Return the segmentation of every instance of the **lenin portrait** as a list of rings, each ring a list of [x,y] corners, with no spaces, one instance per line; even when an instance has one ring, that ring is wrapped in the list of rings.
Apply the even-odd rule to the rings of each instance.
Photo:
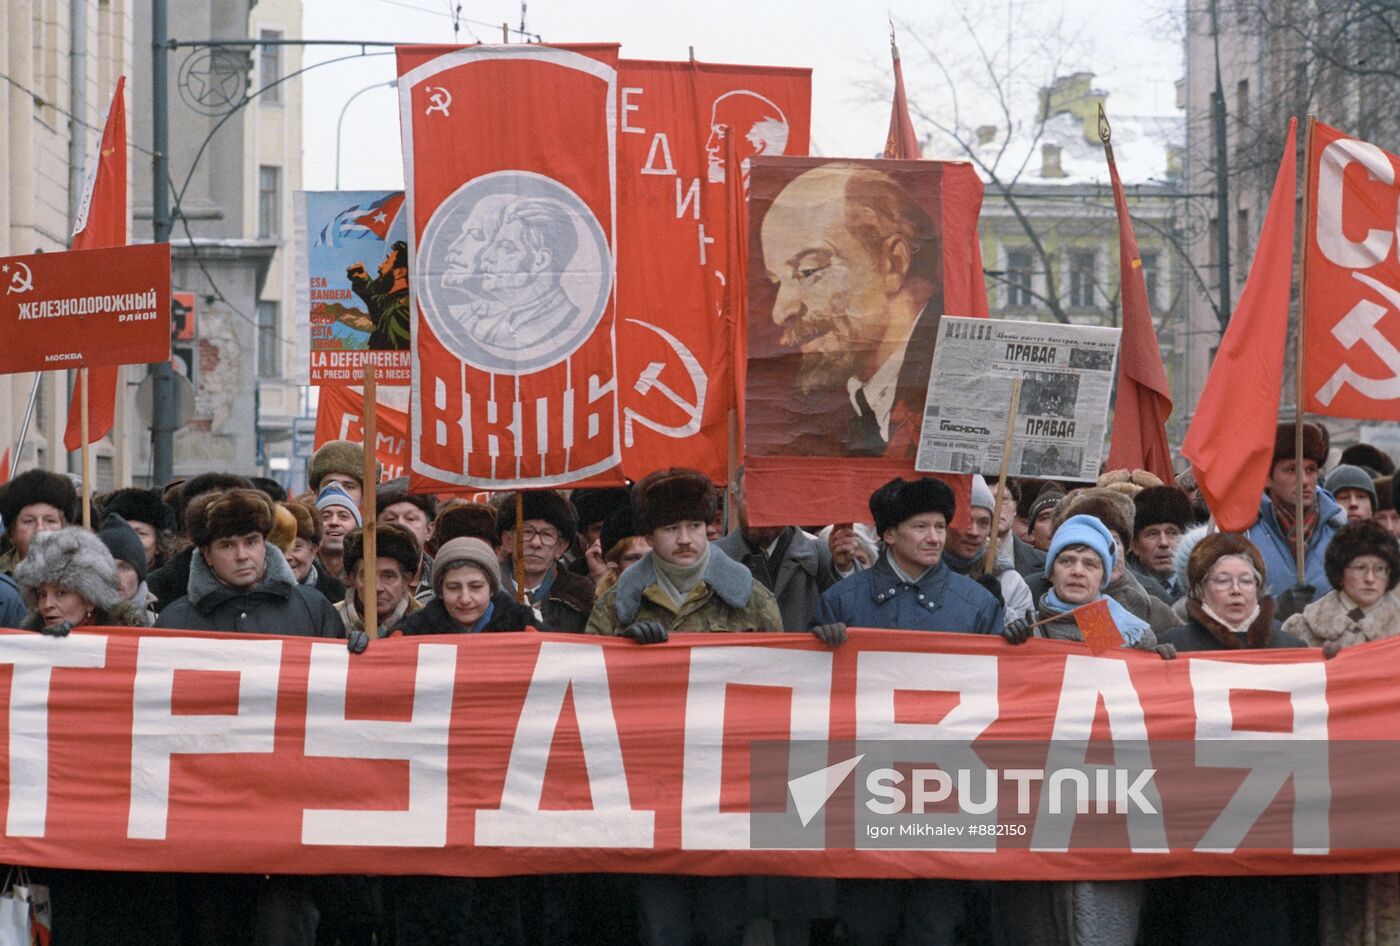
[[[747,452],[754,455],[915,457],[933,349],[943,305],[940,209],[941,166],[930,162],[867,161],[780,158],[755,162],[750,181],[749,325]]]

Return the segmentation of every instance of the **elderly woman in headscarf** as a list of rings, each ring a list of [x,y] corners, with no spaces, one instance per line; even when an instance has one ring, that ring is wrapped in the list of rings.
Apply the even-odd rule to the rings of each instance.
[[[14,574],[30,610],[22,629],[39,631],[47,635],[64,636],[78,627],[142,627],[146,624],[144,608],[124,596],[116,562],[103,541],[96,534],[76,526],[35,535]],[[42,873],[55,905],[52,930],[55,942],[125,944],[148,946],[181,942],[169,905],[176,896],[172,875],[125,872],[53,870]]]

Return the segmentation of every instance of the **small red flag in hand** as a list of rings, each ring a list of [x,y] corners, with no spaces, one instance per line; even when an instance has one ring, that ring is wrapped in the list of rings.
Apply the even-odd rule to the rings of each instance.
[[[1095,655],[1124,646],[1125,641],[1114,620],[1109,608],[1107,599],[1102,598],[1071,611],[1085,642]]]

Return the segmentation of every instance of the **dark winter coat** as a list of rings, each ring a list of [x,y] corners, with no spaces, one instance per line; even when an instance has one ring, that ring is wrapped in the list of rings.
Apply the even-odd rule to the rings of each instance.
[[[942,560],[916,583],[905,582],[896,576],[886,552],[869,568],[843,579],[823,593],[814,624],[840,623],[853,627],[997,634],[1003,632],[1004,608],[992,594],[971,578],[956,574]]]
[[[187,594],[192,561],[196,551],[194,547],[185,549],[174,556],[165,564],[150,572],[147,578],[148,590],[156,596],[155,608],[158,613],[162,611],[173,602]]]
[[[1156,575],[1146,568],[1136,555],[1129,555],[1126,565],[1145,591],[1150,595],[1170,605],[1175,603],[1182,593],[1173,591]]]
[[[434,598],[420,609],[404,617],[390,629],[389,634],[419,635],[473,633],[453,619],[440,599]],[[494,608],[491,618],[479,633],[520,631],[539,624],[534,612],[529,606],[516,602],[508,593],[501,591],[491,598]]]
[[[1161,635],[1160,642],[1173,644],[1179,652],[1194,652],[1245,649],[1307,647],[1306,643],[1294,635],[1283,631],[1274,617],[1274,601],[1266,596],[1260,603],[1260,611],[1242,638],[1208,615],[1199,601],[1188,597],[1186,604],[1189,619],[1186,623]]]
[[[256,586],[246,590],[231,588],[218,580],[200,555],[193,556],[187,594],[161,611],[157,626],[162,628],[336,638],[345,638],[345,627],[331,604],[318,592],[298,584],[281,551],[271,544],[265,544],[266,568],[264,576]]]
[[[1013,535],[1012,540],[1013,567],[1029,584],[1032,577],[1043,574],[1045,561],[1045,552],[1035,548],[1021,539]]]
[[[778,603],[784,630],[805,631],[811,626],[822,593],[836,582],[837,578],[831,564],[829,547],[796,527],[788,526],[778,541],[787,545],[775,572],[770,570],[764,549],[752,547],[739,529],[712,543],[715,547],[734,560],[747,567],[755,579],[772,591]]]
[[[593,583],[587,578],[574,574],[562,562],[554,565],[554,578],[543,601],[533,602],[542,617],[545,627],[552,631],[571,633],[583,633],[595,602],[595,591]],[[511,580],[513,564],[508,560],[502,566],[507,592],[513,591]]]
[[[344,600],[346,592],[345,585],[314,561],[307,579],[314,577],[314,581],[303,582],[303,586],[313,588],[322,594],[331,604],[339,604]]]

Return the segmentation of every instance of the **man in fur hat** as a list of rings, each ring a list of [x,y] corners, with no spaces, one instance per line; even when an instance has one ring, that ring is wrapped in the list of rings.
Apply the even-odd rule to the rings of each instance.
[[[420,569],[421,553],[415,536],[405,528],[389,523],[379,523],[374,526],[376,538],[376,608],[379,636],[384,636],[388,629],[405,616],[419,609],[421,605],[414,596],[415,576]],[[334,607],[349,630],[364,630],[363,570],[371,566],[364,559],[364,529],[358,529],[347,537],[344,554],[348,594]]]
[[[572,505],[557,492],[550,490],[534,490],[523,493],[522,556],[526,602],[540,611],[545,629],[578,634],[584,630],[594,606],[593,582],[562,567],[559,560],[571,547],[575,537],[577,522]],[[502,563],[502,587],[512,595],[516,595],[514,552],[515,548],[516,510],[514,493],[502,496],[503,504],[498,515],[498,544],[506,553]]]
[[[313,453],[307,467],[307,483],[310,490],[319,493],[323,487],[331,483],[338,483],[358,506],[361,502],[363,494],[364,450],[363,444],[348,440],[333,440],[325,443]],[[381,468],[376,463],[376,471]]]
[[[298,583],[280,549],[266,541],[276,518],[272,499],[251,487],[202,493],[185,508],[185,526],[194,544],[187,594],[163,609],[156,627],[188,630],[346,638],[346,630],[337,612],[321,594]],[[192,910],[218,918],[225,929],[258,928],[258,941],[314,946],[318,915],[308,882],[301,878],[274,876],[263,879],[251,903],[227,896],[216,883],[201,885],[192,881]],[[368,641],[362,631],[347,640],[351,651],[363,650]]]
[[[1175,551],[1193,516],[1190,500],[1183,491],[1173,486],[1146,487],[1134,496],[1135,516],[1127,566],[1149,594],[1171,605],[1187,591],[1178,585],[1175,572]]]
[[[159,613],[169,604],[187,593],[195,547],[191,545],[148,575],[147,583],[149,591],[156,596],[155,608]],[[233,474],[212,472],[198,475],[185,480],[179,488],[175,509],[177,525],[183,534],[189,535],[184,511],[200,496],[235,489],[251,489],[251,482],[244,477]]]
[[[5,552],[0,557],[0,574],[13,575],[14,567],[23,559],[34,536],[41,532],[58,530],[79,519],[78,497],[72,482],[67,476],[39,469],[33,469],[20,474],[0,489],[0,515],[5,527]]]
[[[1286,618],[1331,589],[1324,565],[1325,550],[1335,532],[1346,523],[1346,513],[1329,493],[1318,486],[1319,470],[1326,461],[1329,448],[1329,433],[1321,424],[1308,422],[1303,425],[1303,458],[1300,465],[1295,455],[1295,426],[1291,423],[1278,424],[1272,463],[1257,521],[1244,534],[1259,550],[1267,567],[1268,591],[1277,601],[1279,618]],[[1304,539],[1304,574],[1298,575],[1295,557],[1295,538],[1300,529]],[[1302,518],[1297,516],[1297,495],[1300,482],[1302,489]]]

